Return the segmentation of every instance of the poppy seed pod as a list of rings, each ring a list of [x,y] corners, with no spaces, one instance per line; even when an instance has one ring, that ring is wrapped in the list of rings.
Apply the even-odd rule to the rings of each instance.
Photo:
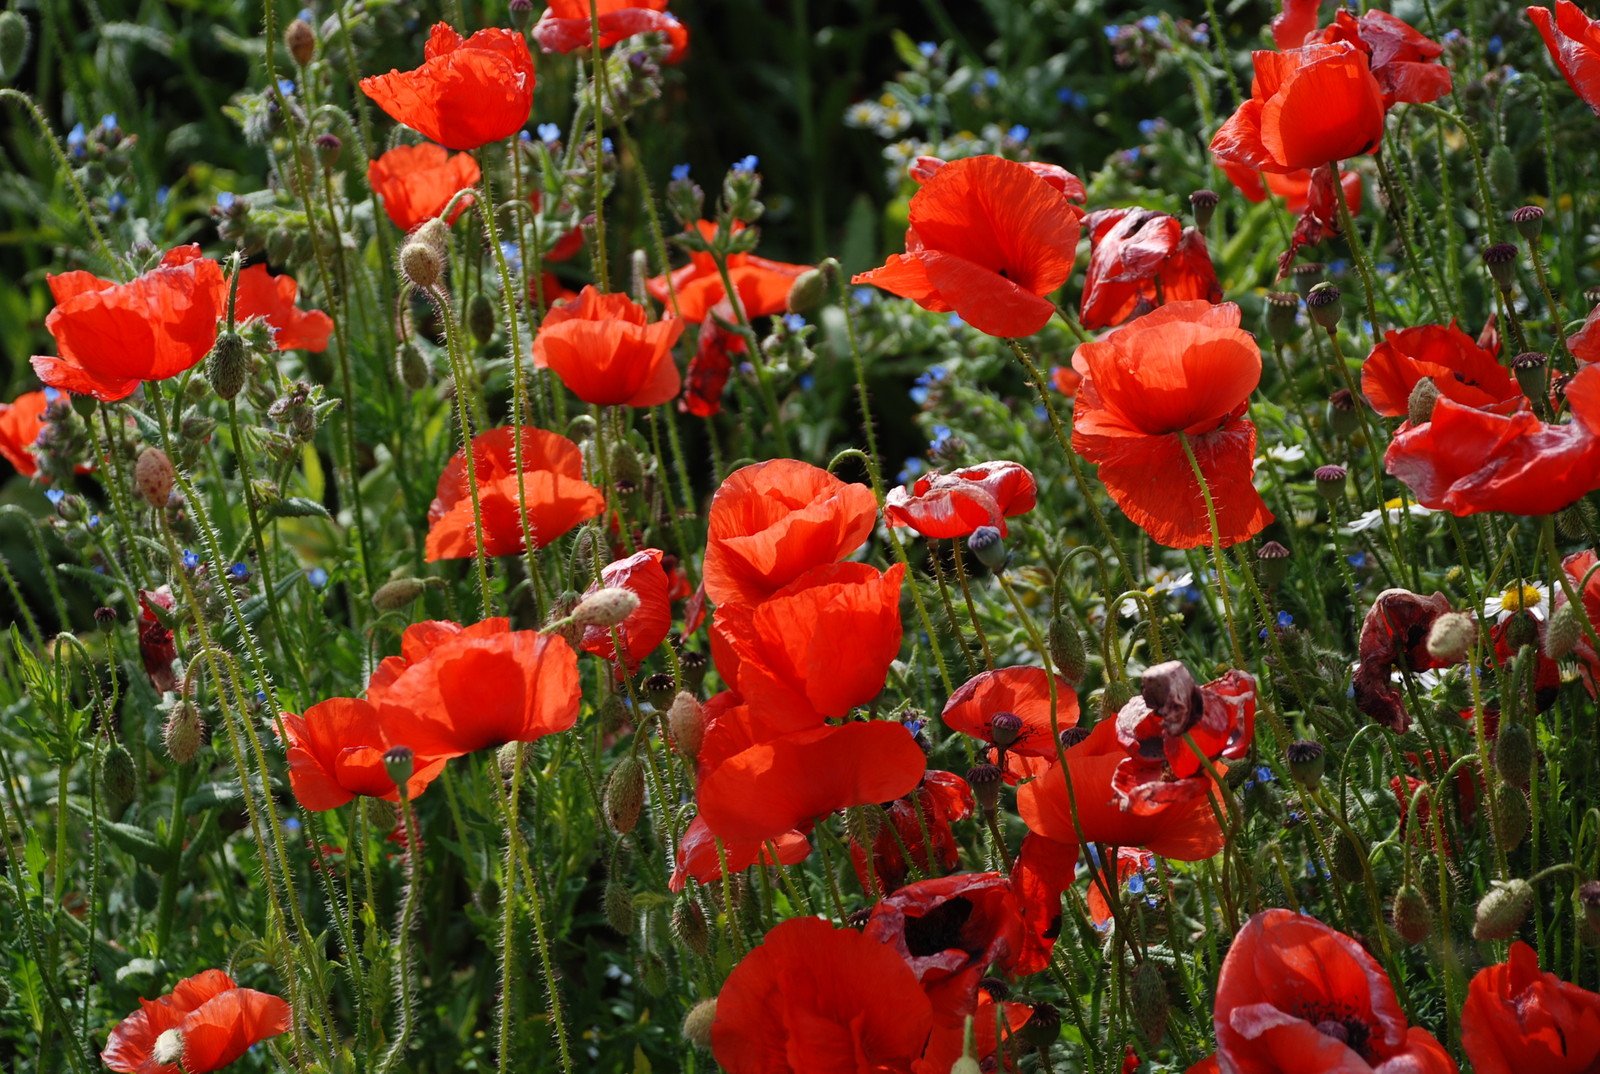
[[[174,484],[175,474],[170,458],[160,448],[148,447],[142,451],[135,463],[134,480],[137,490],[151,507],[166,508]]]
[[[218,334],[207,361],[207,378],[216,394],[224,400],[233,400],[242,389],[248,377],[251,363],[248,345],[241,335],[232,331],[225,331]]]
[[[1069,749],[1085,741],[1091,733],[1089,728],[1080,725],[1062,730],[1058,737],[1064,750]]]
[[[676,679],[668,672],[650,674],[642,682],[644,694],[654,708],[661,712],[667,712],[676,695]]]
[[[297,18],[289,23],[284,32],[284,43],[295,63],[302,68],[308,65],[314,57],[317,43],[314,29],[307,21]]]
[[[994,714],[990,721],[991,740],[999,747],[1004,748],[1016,742],[1025,725],[1023,719],[1013,712],[1004,711]]]
[[[8,9],[0,14],[0,81],[10,82],[17,76],[26,60],[30,42],[30,28],[25,18],[14,10]]]
[[[1348,437],[1360,428],[1360,420],[1355,408],[1357,404],[1353,394],[1347,389],[1340,388],[1329,395],[1329,427],[1334,434],[1341,437]]]
[[[415,760],[413,751],[408,746],[399,745],[388,748],[381,756],[386,772],[403,798],[407,795],[407,785],[414,771]]]
[[[998,766],[990,764],[979,764],[968,771],[966,779],[979,803],[986,813],[992,813],[998,805],[1000,789],[1003,784],[1003,773]]]
[[[201,722],[198,708],[191,701],[181,700],[174,705],[163,727],[163,742],[168,754],[176,764],[185,765],[191,762],[198,752],[201,742]]]
[[[1473,616],[1461,613],[1451,612],[1440,616],[1433,622],[1427,637],[1427,651],[1434,659],[1457,664],[1468,659],[1477,640],[1478,629],[1476,620]]]
[[[640,597],[630,590],[619,587],[607,587],[599,590],[584,598],[570,614],[575,625],[585,629],[592,627],[609,628],[622,624],[640,605]]]
[[[1511,359],[1511,366],[1518,383],[1525,395],[1539,406],[1548,394],[1548,357],[1540,352],[1524,352]]]
[[[508,7],[508,12],[512,26],[519,32],[526,32],[533,21],[534,6],[531,0],[510,0]]]
[[[1288,548],[1276,541],[1267,541],[1256,552],[1258,570],[1263,581],[1268,587],[1275,587],[1282,583],[1287,574],[1290,552]]]
[[[701,1050],[710,1051],[712,1039],[712,1027],[716,1020],[717,999],[713,997],[699,1002],[687,1013],[682,1024],[682,1034],[685,1040]]]
[[[1408,944],[1415,945],[1420,943],[1431,934],[1433,926],[1433,912],[1422,892],[1414,885],[1407,883],[1399,888],[1391,903],[1390,918],[1397,934]]]
[[[1518,251],[1516,245],[1509,243],[1496,243],[1486,247],[1482,254],[1482,259],[1499,289],[1503,293],[1509,293],[1515,285],[1515,274]]]
[[[1534,902],[1534,889],[1528,881],[1518,878],[1505,881],[1493,881],[1490,890],[1477,905],[1472,933],[1476,941],[1497,941],[1511,938],[1526,920]]]
[[[1335,331],[1343,314],[1342,294],[1339,288],[1330,282],[1321,282],[1311,288],[1305,299],[1306,305],[1312,318],[1317,324],[1330,332]]]
[[[1289,765],[1291,777],[1301,786],[1307,789],[1315,789],[1320,785],[1326,766],[1326,751],[1321,743],[1313,740],[1298,740],[1289,744],[1285,751]]]
[[[1300,298],[1295,292],[1277,291],[1266,294],[1266,323],[1268,334],[1274,343],[1281,346],[1292,339],[1297,328],[1297,320]]]
[[[1189,197],[1192,212],[1196,228],[1202,232],[1207,230],[1215,209],[1220,202],[1220,197],[1215,191],[1208,189],[1201,189],[1193,192]]]
[[[1032,1014],[1018,1033],[1032,1048],[1047,1049],[1059,1039],[1062,1021],[1059,1011],[1053,1004],[1043,1003],[1034,1006]]]
[[[1348,475],[1347,467],[1337,464],[1329,464],[1317,468],[1313,474],[1318,493],[1327,501],[1332,502],[1342,499]]]
[[[320,164],[325,169],[332,170],[337,163],[342,151],[342,141],[337,135],[330,132],[326,132],[317,136],[314,141],[315,150]]]
[[[1524,205],[1513,211],[1511,217],[1513,223],[1523,238],[1531,243],[1536,242],[1541,236],[1545,212],[1541,207],[1534,205]]]
[[[603,802],[609,825],[620,834],[628,834],[636,827],[642,811],[645,793],[643,768],[636,757],[630,754],[622,758],[612,772],[606,784]]]
[[[1008,557],[1000,532],[997,528],[990,526],[980,526],[967,538],[967,545],[977,559],[992,571],[999,571],[1004,568]]]

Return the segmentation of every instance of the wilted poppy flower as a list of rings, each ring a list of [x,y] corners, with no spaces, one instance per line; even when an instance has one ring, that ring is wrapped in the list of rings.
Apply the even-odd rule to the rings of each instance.
[[[1454,324],[1448,326],[1424,325],[1385,332],[1383,341],[1375,345],[1361,368],[1362,393],[1379,413],[1393,417],[1405,417],[1411,392],[1422,379],[1429,379],[1443,396],[1469,407],[1483,407],[1521,396],[1521,390],[1514,376]]]
[[[401,655],[384,659],[368,686],[368,700],[378,708],[384,732],[392,744],[408,746],[419,756],[449,758],[510,742],[529,742],[573,727],[579,711],[580,693],[576,654],[563,638],[527,630],[512,631],[506,618],[494,618],[465,627],[439,620],[414,624],[405,631]]]
[[[1021,945],[1010,965],[1011,971],[1020,976],[1040,972],[1049,966],[1052,952],[1062,924],[1062,895],[1075,882],[1078,848],[1075,842],[1057,842],[1030,831],[1025,835],[1010,875],[1011,881],[1023,922]]]
[[[869,537],[876,519],[877,503],[867,485],[843,482],[824,469],[793,459],[776,459],[740,468],[723,481],[710,503],[703,577],[706,593],[714,604],[758,603],[814,566],[836,562],[855,550]]]
[[[550,431],[527,427],[522,430],[522,474],[517,473],[513,427],[501,427],[478,435],[472,442],[482,519],[485,555],[495,556],[517,553],[524,547],[519,501],[519,479],[525,499],[529,530],[537,547],[543,547],[581,523],[602,513],[606,504],[601,491],[584,481],[581,449],[570,440]],[[476,528],[464,453],[456,452],[441,474],[430,512],[425,556],[429,562],[476,555]]]
[[[141,611],[138,627],[138,642],[143,666],[157,694],[173,690],[176,684],[176,677],[171,666],[177,655],[173,631],[165,625],[155,609],[159,607],[164,613],[171,613],[175,605],[169,586],[163,586],[155,590],[139,590],[138,595]]]
[[[361,80],[359,88],[392,118],[451,150],[471,150],[509,137],[523,127],[531,113],[535,81],[534,63],[522,33],[502,28],[483,28],[464,40],[456,30],[442,22],[434,25],[425,48],[425,63],[416,69],[366,77]]]
[[[291,788],[301,807],[315,812],[335,808],[360,795],[396,801],[399,793],[383,762],[383,753],[396,743],[388,738],[378,708],[363,699],[331,698],[308,708],[303,715],[282,713]],[[421,793],[443,768],[446,759],[416,755],[412,776],[407,782],[407,795],[412,798]]]
[[[721,859],[718,853],[718,841],[701,817],[696,815],[680,838],[673,872],[669,880],[669,890],[675,893],[683,890],[689,877],[702,884],[714,883],[722,877]],[[740,872],[759,862],[766,866],[774,863],[766,842],[731,843],[723,841],[722,851],[731,872]],[[809,856],[811,846],[806,837],[797,830],[782,834],[770,841],[777,850],[777,864],[795,865]]]
[[[1056,732],[1078,725],[1080,703],[1072,687],[1061,676],[1056,677],[1056,720],[1052,726],[1050,684],[1047,671],[1038,667],[1016,666],[982,672],[967,681],[950,696],[941,714],[941,720],[951,729],[1024,756],[1056,759]],[[1020,728],[1008,728],[997,738],[994,726],[995,717],[1008,712],[1020,720]]]
[[[1179,437],[1187,436],[1215,506],[1221,541],[1225,547],[1257,534],[1273,518],[1253,484],[1255,426],[1244,416],[1249,396],[1260,380],[1261,356],[1254,338],[1239,328],[1241,314],[1237,305],[1189,301],[1169,303],[1099,340],[1078,346],[1072,364],[1086,377],[1078,394],[1072,437],[1073,448],[1099,467],[1099,477],[1118,506],[1158,543],[1179,549],[1212,543],[1205,500]]]
[[[691,250],[689,264],[673,272],[669,276],[658,276],[646,281],[649,295],[688,323],[701,323],[713,309],[726,302],[727,293],[712,253]],[[788,295],[796,278],[808,270],[810,266],[773,261],[750,253],[729,253],[725,259],[725,266],[746,318],[751,320],[781,312],[786,308]],[[692,226],[708,244],[716,236],[717,224],[702,219]],[[736,234],[744,225],[736,222],[733,229]],[[737,320],[730,307],[728,320]]]
[[[70,396],[52,389],[23,393],[10,403],[0,403],[0,458],[5,458],[23,477],[30,477],[37,473],[38,465],[33,449],[45,427],[45,412],[55,400],[69,400]]]
[[[1421,506],[1462,516],[1488,511],[1534,516],[1556,513],[1600,486],[1600,366],[1587,365],[1567,384],[1566,397],[1572,420],[1552,425],[1539,419],[1525,398],[1501,404],[1492,409],[1472,408],[1445,397],[1436,401],[1430,421],[1417,425],[1406,423],[1394,436],[1385,454],[1385,469],[1408,486]]]
[[[1600,1068],[1600,995],[1566,982],[1549,972],[1540,972],[1536,952],[1524,942],[1512,942],[1507,961],[1481,970],[1471,980],[1462,1014],[1462,1046],[1477,1074],[1519,1074],[1533,1070],[1543,1074],[1584,1074]]]
[[[1310,917],[1284,909],[1270,909],[1254,915],[1239,932],[1223,962],[1213,1011],[1221,1068],[1231,1074],[1277,1074],[1284,1069],[1330,1071],[1357,1074],[1455,1074],[1456,1065],[1429,1032],[1408,1025],[1386,973],[1356,941]]]
[[[1554,14],[1546,7],[1527,7],[1526,13],[1541,35],[1554,62],[1576,94],[1600,116],[1600,22],[1589,18],[1572,0],[1556,0]]]
[[[1015,337],[1031,335],[1042,328],[1056,308],[1048,298],[1070,276],[1080,233],[1081,210],[1063,191],[1022,164],[989,154],[956,160],[940,167],[911,199],[904,254],[891,255],[884,266],[855,276],[852,282],[872,284],[935,312],[954,312],[975,329],[994,336]]]
[[[716,1061],[730,1074],[855,1074],[862,1071],[908,1070],[923,1049],[932,1025],[932,1008],[911,968],[891,949],[874,939],[813,917],[802,917],[779,923],[732,971],[718,995],[711,1045]]]
[[[951,825],[971,814],[975,803],[968,781],[953,773],[931,769],[911,793],[885,806],[887,825],[879,831],[871,847],[870,874],[867,849],[853,838],[849,848],[854,870],[864,891],[892,892],[903,885],[912,866],[926,874],[937,875],[954,870],[959,862],[959,849]]]
[[[1433,41],[1399,18],[1385,11],[1371,9],[1357,16],[1341,8],[1335,13],[1334,22],[1319,35],[1318,40],[1325,43],[1347,42],[1367,53],[1372,73],[1382,90],[1386,108],[1398,103],[1428,103],[1452,91],[1450,69],[1437,62],[1443,51],[1443,45]]]
[[[1009,534],[1005,519],[1031,511],[1037,502],[1037,488],[1032,472],[1017,462],[998,460],[943,473],[933,471],[916,478],[911,484],[897,487],[886,493],[883,516],[890,527],[907,526],[927,538],[961,538],[970,536],[978,527],[995,526],[1003,537]]]
[[[1004,1045],[1009,1048],[1016,1047],[1007,1043],[1026,1024],[1034,1009],[1026,1003],[995,1000],[987,989],[979,987],[972,1020],[973,1034],[973,1056],[984,1070],[990,1068],[984,1064]],[[948,1074],[965,1053],[965,1024],[940,1023],[935,1025],[922,1056],[911,1066],[911,1074]]]
[[[1196,299],[1212,303],[1221,302],[1222,291],[1202,233],[1169,214],[1138,208],[1117,208],[1091,212],[1085,220],[1092,246],[1081,303],[1080,320],[1084,328],[1097,329],[1116,325],[1166,302]]]
[[[201,257],[197,244],[171,249],[155,268],[124,284],[116,284],[80,270],[46,277],[56,304],[44,323],[57,344],[57,356],[34,356],[31,360],[35,372],[46,385],[110,402],[128,397],[142,381],[166,379],[191,368],[205,357],[216,339],[218,320],[225,310],[226,291],[221,267],[213,260]]]
[[[599,48],[608,48],[626,38],[645,33],[658,33],[667,37],[672,50],[666,61],[675,64],[683,59],[688,45],[688,29],[667,11],[668,0],[596,0]],[[546,53],[586,52],[592,48],[595,26],[591,24],[591,0],[552,0],[531,32],[533,38]]]
[[[296,304],[299,284],[290,273],[273,277],[265,265],[258,264],[244,269],[239,274],[235,303],[235,317],[238,322],[260,317],[271,329],[274,348],[278,350],[304,350],[320,353],[326,349],[333,326],[332,319],[322,310],[300,310]],[[225,290],[220,306],[225,312],[227,299]]]
[[[603,406],[649,407],[667,402],[678,393],[681,381],[671,350],[684,329],[684,321],[670,318],[650,324],[646,309],[621,294],[604,294],[592,286],[586,286],[576,300],[551,307],[533,342],[534,366],[552,370],[567,388],[585,402]]]
[[[619,588],[629,591],[639,598],[639,605],[614,629],[622,640],[623,653],[629,666],[634,668],[663,641],[671,628],[671,614],[667,575],[661,564],[665,555],[660,549],[648,548],[602,568],[600,581],[594,588]],[[592,626],[586,628],[578,647],[608,660],[617,658],[612,628]]]
[[[880,900],[873,908],[863,934],[898,952],[912,969],[931,1002],[936,1023],[961,1022],[974,1009],[978,982],[990,965],[1007,966],[1022,947],[1022,920],[1010,881],[1001,873],[985,872],[914,881]]]
[[[697,796],[700,812],[715,835],[729,842],[761,842],[794,830],[804,830],[819,816],[857,805],[890,801],[909,793],[922,778],[927,758],[909,730],[900,724],[884,720],[821,727],[785,735],[751,746],[706,772],[703,761]]]
[[[181,1042],[181,1068],[187,1074],[208,1074],[234,1062],[255,1044],[288,1031],[291,1015],[289,1005],[277,996],[237,986],[223,971],[211,969],[179,982],[173,991],[153,1001],[140,1000],[140,1010],[124,1018],[111,1032],[100,1059],[108,1067],[123,1074],[179,1074],[178,1063],[156,1061],[157,1042],[163,1035],[174,1031]]]
[[[1314,44],[1284,52],[1254,51],[1255,76],[1250,96],[1217,132],[1209,146],[1219,161],[1228,161],[1268,172],[1290,172],[1317,167],[1375,151],[1382,142],[1385,108],[1383,92],[1370,70],[1367,53],[1347,42]]]
[[[1147,668],[1141,679],[1142,692],[1125,703],[1114,719],[1118,741],[1131,757],[1165,764],[1171,775],[1181,779],[1199,773],[1205,766],[1189,742],[1208,759],[1237,759],[1246,755],[1253,744],[1256,690],[1254,677],[1232,668],[1221,677],[1200,687],[1182,663],[1170,661]]]
[[[1081,179],[1061,166],[1045,162],[1025,161],[1023,165],[1072,201],[1081,205],[1087,201],[1087,191]],[[927,155],[916,157],[906,171],[908,176],[921,187],[949,162],[941,158]]]
[[[481,175],[480,167],[470,154],[449,152],[441,146],[425,143],[396,146],[369,163],[367,173],[369,185],[382,201],[385,212],[396,227],[408,232],[441,213],[458,192],[475,186]],[[451,225],[473,201],[470,195],[457,202],[446,223]]]
[[[1452,608],[1442,592],[1426,597],[1401,589],[1390,589],[1381,593],[1366,613],[1358,642],[1359,665],[1354,676],[1354,701],[1359,710],[1396,733],[1405,733],[1411,723],[1399,686],[1391,681],[1391,673],[1403,666],[1407,671],[1414,672],[1447,666],[1449,662],[1438,660],[1429,653],[1426,643],[1434,622]]]
[[[678,410],[703,418],[720,413],[722,400],[733,365],[734,357],[744,355],[748,349],[748,343],[742,334],[718,323],[718,317],[712,316],[702,321],[699,328],[696,350],[689,363],[685,378],[684,392],[678,403]],[[718,306],[719,311],[727,309],[724,303]]]

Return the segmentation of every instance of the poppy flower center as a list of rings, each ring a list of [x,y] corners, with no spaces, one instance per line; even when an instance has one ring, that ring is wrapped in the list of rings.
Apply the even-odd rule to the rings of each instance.
[[[972,913],[973,905],[970,899],[960,896],[947,900],[920,917],[907,917],[904,933],[907,949],[914,958],[927,957],[960,946],[961,933]]]
[[[1372,1029],[1360,1018],[1347,1010],[1314,1007],[1300,1012],[1299,1016],[1312,1023],[1319,1032],[1342,1043],[1365,1060],[1371,1059],[1368,1049]]]

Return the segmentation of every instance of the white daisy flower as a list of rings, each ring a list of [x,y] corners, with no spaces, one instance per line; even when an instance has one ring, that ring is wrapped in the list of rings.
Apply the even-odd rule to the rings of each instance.
[[[1494,618],[1497,622],[1506,619],[1516,612],[1525,610],[1531,613],[1536,620],[1544,621],[1550,612],[1550,593],[1547,585],[1535,583],[1517,582],[1498,594],[1490,596],[1484,603],[1482,613],[1485,617]]]
[[[1385,513],[1391,523],[1398,523],[1404,514],[1408,513],[1415,517],[1424,517],[1435,512],[1414,502],[1406,506],[1400,498],[1395,498],[1386,502],[1382,510],[1374,510],[1366,512],[1342,528],[1342,532],[1349,534],[1356,533],[1375,528],[1379,526]]]

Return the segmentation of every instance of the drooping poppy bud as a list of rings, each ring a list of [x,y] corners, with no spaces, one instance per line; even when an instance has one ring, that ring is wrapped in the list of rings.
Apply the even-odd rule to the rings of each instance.
[[[1504,881],[1493,881],[1490,890],[1477,905],[1472,933],[1474,939],[1481,941],[1497,941],[1511,938],[1526,920],[1534,902],[1534,890],[1529,882],[1519,877]]]
[[[1433,912],[1422,892],[1414,885],[1406,883],[1397,891],[1391,903],[1390,918],[1397,933],[1407,943],[1413,945],[1419,944],[1431,934],[1433,926]]]
[[[159,509],[167,506],[175,478],[173,465],[166,453],[158,448],[150,447],[143,450],[135,463],[134,478],[136,488],[149,505]]]

